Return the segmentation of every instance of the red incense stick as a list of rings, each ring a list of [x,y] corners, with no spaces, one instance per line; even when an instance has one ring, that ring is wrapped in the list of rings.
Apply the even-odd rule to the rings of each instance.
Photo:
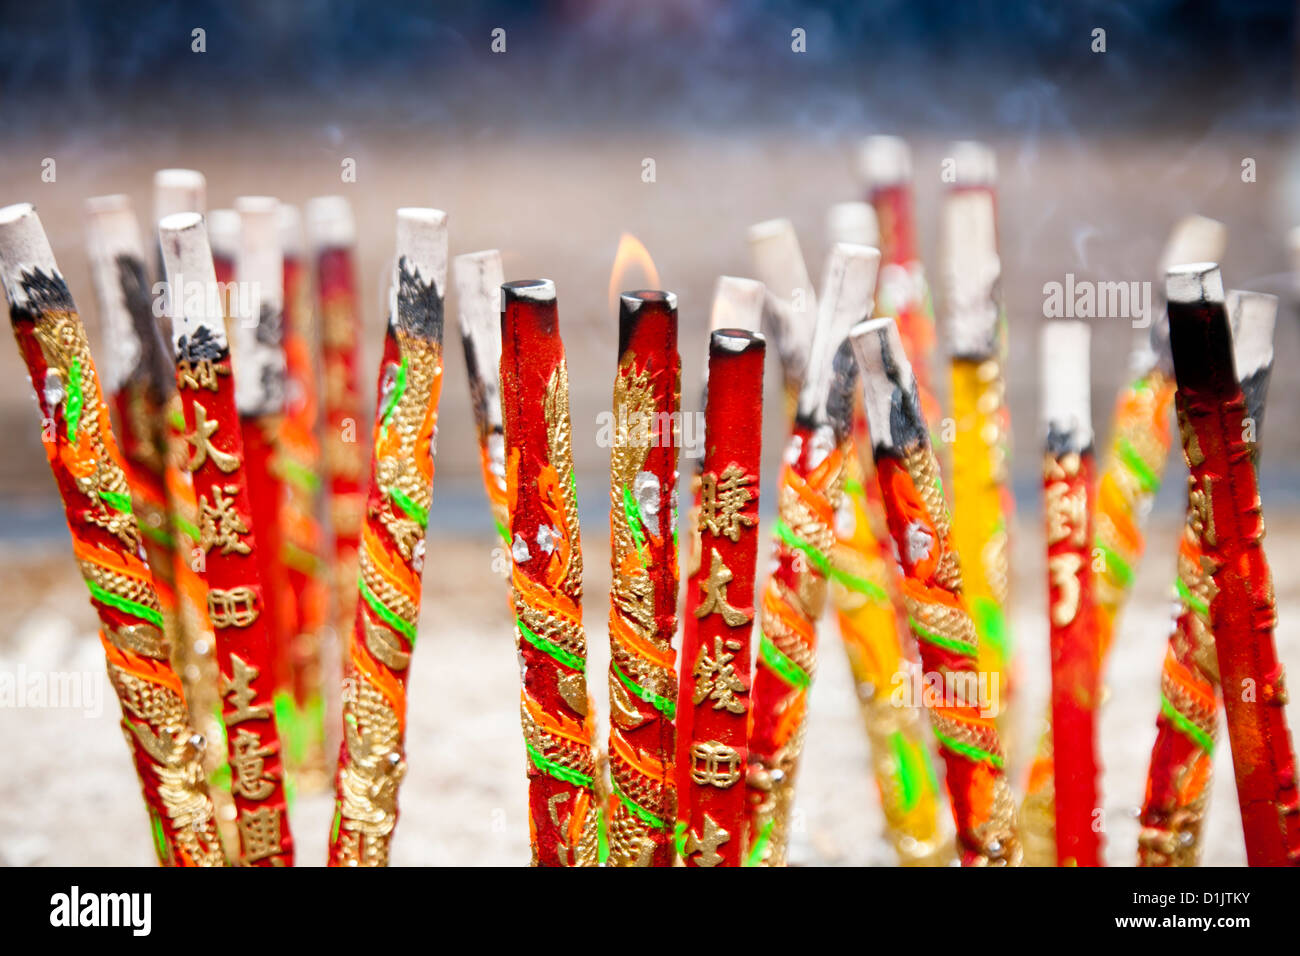
[[[507,499],[510,521],[513,598],[522,668],[521,717],[528,762],[530,833],[534,866],[596,865],[598,850],[593,757],[586,677],[586,642],[581,616],[582,562],[573,467],[567,372],[559,331],[554,283],[549,280],[520,280],[503,285],[501,388],[506,447]]]
[[[1276,618],[1271,578],[1262,546],[1263,528],[1258,489],[1246,424],[1246,402],[1232,362],[1233,352],[1220,271],[1212,262],[1171,267],[1166,280],[1171,346],[1178,389],[1176,399],[1185,458],[1190,471],[1190,506],[1204,549],[1201,563],[1210,571],[1215,589],[1210,612],[1249,865],[1294,865],[1300,862],[1300,806],[1297,801],[1294,753],[1284,713],[1285,684],[1272,633]]]
[[[678,816],[682,823],[681,855],[687,866],[740,866],[747,840],[746,792],[742,780],[748,757],[746,736],[752,679],[751,633],[754,616],[761,444],[761,419],[765,341],[757,331],[724,328],[711,333],[708,368],[709,383],[705,417],[706,451],[700,477],[703,492],[694,531],[698,538],[702,573],[687,596],[687,615],[697,623],[682,640],[678,721]]]
[[[1043,476],[1046,524],[1052,727],[1055,783],[1057,865],[1064,866],[1101,866],[1101,823],[1096,725],[1100,693],[1100,657],[1094,613],[1092,562],[1095,464],[1090,410],[1089,327],[1080,321],[1052,321],[1042,332],[1042,365],[1046,447]]]
[[[208,611],[216,636],[223,714],[243,865],[292,865],[293,851],[285,800],[283,757],[273,711],[274,654],[257,559],[264,545],[255,537],[224,318],[202,217],[195,213],[181,213],[163,218],[159,231],[171,300],[173,348],[177,367],[177,385],[184,411],[188,463],[200,511],[201,572],[208,586]]]

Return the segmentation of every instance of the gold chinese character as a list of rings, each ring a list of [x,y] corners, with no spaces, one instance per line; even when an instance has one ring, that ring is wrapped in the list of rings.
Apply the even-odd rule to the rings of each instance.
[[[735,656],[733,652],[741,649],[741,642],[734,640],[725,641],[720,637],[715,637],[713,657],[708,655],[707,647],[702,646],[694,666],[692,677],[696,680],[692,701],[696,706],[706,699],[713,699],[713,710],[725,709],[734,714],[745,713],[744,704],[736,698],[735,694],[746,692],[745,684],[739,677],[732,662]]]
[[[1049,545],[1068,539],[1077,547],[1086,543],[1087,523],[1087,490],[1082,486],[1073,487],[1062,480],[1047,485],[1046,492],[1047,540]]]
[[[754,493],[748,486],[754,479],[733,463],[728,465],[720,477],[711,472],[701,475],[701,494],[700,531],[708,530],[714,537],[725,535],[734,542],[738,541],[742,528],[756,525],[756,518],[744,512]]]
[[[1080,589],[1079,572],[1084,560],[1078,553],[1066,552],[1050,556],[1048,563],[1051,583],[1059,590],[1059,597],[1051,609],[1052,622],[1059,626],[1064,627],[1073,621],[1078,611],[1080,599]]]
[[[265,758],[274,754],[276,749],[263,746],[259,735],[241,727],[233,742],[233,753],[230,759],[233,775],[231,787],[233,793],[251,800],[264,800],[274,792],[277,777],[266,773]]]
[[[694,862],[701,867],[712,867],[723,861],[723,857],[717,852],[718,847],[729,841],[730,833],[719,825],[705,812],[703,834],[698,836],[694,831],[688,831],[684,849],[687,858],[699,852],[700,856]]]
[[[700,785],[708,785],[726,789],[735,784],[741,777],[740,756],[737,750],[718,741],[692,742],[689,753],[691,760],[691,780]]]
[[[214,420],[209,423],[206,409],[202,404],[194,401],[195,431],[191,434],[186,436],[186,440],[194,449],[187,466],[188,470],[192,472],[200,468],[210,454],[218,469],[227,473],[234,471],[239,465],[240,461],[237,455],[221,451],[213,446],[211,438],[218,428],[219,422]]]
[[[218,376],[229,374],[229,369],[219,365],[211,358],[199,358],[195,360],[188,358],[180,358],[176,366],[179,388],[199,389],[204,388],[214,391],[218,391]]]
[[[712,613],[721,613],[726,624],[733,627],[742,625],[751,620],[752,612],[736,608],[728,604],[726,594],[726,587],[733,577],[732,572],[723,564],[721,555],[713,550],[709,578],[700,585],[706,596],[703,602],[694,611],[696,617],[703,618]]]
[[[247,534],[249,530],[236,510],[234,497],[239,491],[238,485],[228,485],[223,488],[214,485],[214,503],[209,504],[205,495],[199,494],[201,517],[201,530],[200,545],[206,553],[214,546],[219,546],[223,555],[234,553],[245,555],[250,554],[251,548],[239,535]]]
[[[251,706],[258,693],[251,686],[251,682],[259,676],[259,669],[249,665],[237,655],[231,654],[231,661],[233,676],[229,678],[222,677],[222,697],[227,699],[231,709],[225,714],[224,719],[228,727],[250,719],[267,719],[271,717],[271,708],[269,704]]]
[[[213,627],[248,627],[258,618],[260,612],[256,605],[256,592],[249,586],[242,586],[226,590],[210,589],[208,593],[208,610]]]
[[[278,807],[266,806],[251,810],[243,810],[238,820],[238,828],[243,854],[241,863],[250,864],[276,856],[282,852],[281,829],[281,812]]]

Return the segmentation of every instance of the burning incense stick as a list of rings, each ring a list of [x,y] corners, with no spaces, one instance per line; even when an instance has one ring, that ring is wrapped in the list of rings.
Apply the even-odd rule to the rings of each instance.
[[[1048,596],[1057,860],[1059,866],[1101,866],[1099,773],[1096,724],[1100,693],[1100,658],[1093,621],[1092,555],[1095,466],[1090,408],[1089,327],[1081,321],[1055,321],[1045,324],[1042,335],[1043,406],[1046,429],[1044,480],[1048,581]]]
[[[904,345],[917,377],[923,412],[928,422],[937,422],[941,417],[940,406],[932,388],[930,369],[936,342],[933,311],[917,241],[913,195],[911,151],[905,140],[895,136],[875,135],[864,140],[859,151],[859,169],[878,222],[881,265],[876,315],[896,317]]]
[[[191,729],[180,680],[172,667],[159,604],[148,565],[140,558],[141,536],[131,505],[130,490],[84,329],[35,210],[27,203],[0,209],[0,280],[5,288],[15,338],[33,384],[43,420],[43,442],[64,505],[78,565],[99,618],[109,678],[122,707],[122,724],[151,820],[158,858],[163,865],[220,866],[225,863],[200,762],[201,739]]]
[[[316,285],[321,318],[324,429],[323,434],[324,476],[327,482],[333,554],[335,629],[340,635],[352,632],[357,598],[356,573],[365,497],[362,484],[367,466],[360,385],[360,317],[354,259],[355,227],[350,206],[346,200],[338,196],[313,199],[306,204],[306,223],[315,263]]]
[[[1271,579],[1262,546],[1263,529],[1246,419],[1246,402],[1231,361],[1232,347],[1219,268],[1209,262],[1172,267],[1166,278],[1172,356],[1178,388],[1176,399],[1185,457],[1190,471],[1190,508],[1203,543],[1202,565],[1210,572],[1215,589],[1210,612],[1249,865],[1294,865],[1300,862],[1300,808],[1297,803],[1294,754],[1284,712],[1284,676],[1272,635],[1275,618]]]
[[[795,405],[807,366],[818,311],[816,297],[792,223],[785,219],[775,219],[753,225],[749,230],[748,239],[757,277],[765,286],[768,292],[764,320],[775,343],[782,367],[789,414],[793,415]]]
[[[208,587],[208,611],[214,629],[233,799],[236,809],[242,865],[292,865],[293,847],[285,802],[283,756],[273,710],[274,653],[259,574],[258,552],[265,546],[255,537],[224,318],[202,217],[197,212],[168,215],[158,226],[173,310],[172,341],[185,424],[187,462],[199,506],[199,567]]]
[[[816,659],[816,626],[823,610],[834,535],[834,514],[841,500],[845,458],[852,429],[852,364],[843,346],[848,327],[870,313],[880,253],[867,247],[838,244],[828,262],[821,305],[782,472],[774,553],[776,567],[767,583],[762,610],[760,650],[753,687],[753,716],[749,740],[750,863],[784,866],[795,778],[803,742],[805,710]]]
[[[586,644],[581,615],[582,566],[568,401],[568,377],[559,330],[554,283],[549,280],[522,280],[503,284],[501,387],[504,419],[514,607],[522,666],[521,716],[528,760],[530,833],[533,865],[597,865],[598,832],[593,781],[595,772],[586,679]]]
[[[1096,494],[1094,547],[1102,560],[1093,577],[1097,638],[1104,676],[1105,664],[1144,549],[1144,526],[1158,491],[1173,438],[1172,419],[1175,386],[1168,348],[1168,328],[1162,292],[1148,331],[1143,333],[1131,357],[1132,379],[1119,393],[1112,418],[1109,445]],[[1020,820],[1027,866],[1052,866],[1056,863],[1054,779],[1050,711],[1030,769]],[[1222,223],[1200,216],[1188,216],[1174,225],[1161,257],[1161,272],[1178,262],[1219,260],[1226,244],[1226,230]]]
[[[1007,616],[1009,600],[1009,528],[1013,507],[1009,473],[1010,420],[1005,395],[1006,326],[998,295],[1001,270],[997,246],[994,200],[992,191],[959,178],[957,187],[949,191],[943,203],[943,280],[950,352],[954,432],[952,445],[953,545],[964,558],[963,597],[976,628],[980,649],[980,670],[996,678],[1002,709],[1009,698],[1014,647]]]
[[[701,471],[701,486],[707,490],[693,526],[708,574],[688,597],[688,613],[698,624],[683,641],[678,720],[678,792],[682,858],[687,866],[740,866],[746,842],[746,790],[740,784],[747,761],[747,729],[751,680],[750,636],[754,614],[761,437],[762,384],[765,341],[757,331],[728,328],[711,332],[706,413],[707,452]]]
[[[496,249],[456,256],[453,260],[453,275],[458,295],[460,325],[473,407],[478,434],[481,473],[496,529],[508,550],[511,543],[508,530],[509,514],[507,499],[504,433],[501,404],[500,360],[501,356],[500,289],[504,282],[501,255]]]
[[[616,866],[672,866],[674,853],[672,837],[677,808],[673,761],[677,689],[674,647],[678,586],[675,519],[680,381],[675,294],[640,290],[620,295],[620,352],[613,393],[614,432],[610,467],[612,591],[609,623],[611,660],[609,674],[611,712],[609,755],[612,786],[617,799],[609,820],[610,862]]]
[[[284,347],[286,366],[285,416],[278,437],[280,456],[277,466],[284,479],[278,516],[282,535],[282,561],[287,582],[286,600],[294,716],[286,742],[291,770],[300,773],[300,780],[313,790],[328,784],[324,750],[325,708],[321,668],[322,634],[329,617],[329,596],[322,559],[323,533],[319,520],[320,450],[317,436],[319,421],[316,358],[317,334],[311,303],[309,270],[303,256],[301,218],[296,207],[281,204],[277,215],[283,259]]]
[[[1213,580],[1202,561],[1206,549],[1198,513],[1190,506],[1179,549],[1174,622],[1162,670],[1161,707],[1148,775],[1139,842],[1139,866],[1196,866],[1200,861],[1202,826],[1208,803],[1218,725],[1219,674],[1210,610],[1214,594]],[[1278,302],[1274,296],[1233,290],[1227,294],[1227,307],[1233,332],[1236,371],[1246,401],[1246,423],[1256,437],[1261,424],[1273,358],[1272,337]],[[1259,449],[1256,438],[1247,441],[1256,469]]]
[[[407,682],[420,611],[426,532],[434,472],[433,449],[442,374],[442,344],[448,239],[445,213],[437,209],[403,208],[397,212],[396,255],[390,293],[390,310],[378,382],[372,465],[359,565],[357,613],[347,655],[343,697],[344,740],[339,759],[335,817],[331,835],[330,866],[384,866],[389,862],[392,834],[397,818],[397,791],[406,769],[404,750]]]
[[[231,316],[235,375],[235,394],[241,429],[245,471],[254,530],[261,545],[255,555],[263,591],[263,615],[271,637],[274,665],[271,675],[275,692],[275,702],[286,744],[293,743],[292,648],[294,627],[288,580],[284,564],[280,512],[284,491],[279,467],[280,437],[285,424],[286,364],[283,340],[283,261],[277,220],[279,203],[273,197],[247,196],[235,200],[241,228],[235,276],[239,285]]]
[[[700,651],[698,619],[693,613],[703,598],[702,588],[708,579],[701,560],[702,537],[700,527],[706,452],[695,461],[691,482],[692,503],[687,520],[688,547],[687,574],[683,611],[680,661],[692,662]],[[766,290],[762,283],[751,279],[721,276],[716,283],[710,318],[710,333],[725,329],[757,333],[761,322],[766,299]],[[678,831],[684,835],[692,809],[690,801],[693,791],[690,775],[689,747],[692,739],[692,724],[695,706],[679,706],[677,716],[677,736],[675,756],[678,796]],[[708,368],[706,364],[704,399],[707,405]],[[679,683],[689,679],[684,667]],[[691,695],[682,693],[679,701]]]
[[[182,416],[169,343],[165,343],[154,319],[144,249],[136,219],[127,196],[109,196],[88,200],[90,257],[107,346],[105,379],[111,402],[116,406],[132,495],[174,659],[194,726],[214,745],[203,749],[203,760],[210,777],[224,762],[223,748],[215,745],[225,735],[219,720],[213,632],[208,618],[206,586],[191,564],[192,550],[199,545],[186,529],[197,529],[198,511],[191,481],[181,464],[182,429],[175,428],[173,418]],[[220,812],[228,809],[224,792],[213,795]]]
[[[1004,755],[988,702],[979,700],[976,631],[963,603],[960,562],[950,540],[949,518],[926,425],[921,416],[915,382],[893,319],[881,319],[858,324],[850,335],[863,380],[863,398],[890,530],[904,574],[904,597],[925,672],[945,675],[943,703],[928,708],[944,758],[963,865],[1017,865],[1021,855],[1015,828],[1013,800],[1003,772]]]

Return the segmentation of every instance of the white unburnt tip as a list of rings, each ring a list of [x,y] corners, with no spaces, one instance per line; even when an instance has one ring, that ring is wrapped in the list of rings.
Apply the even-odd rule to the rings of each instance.
[[[22,273],[36,268],[53,275],[58,271],[50,244],[34,207],[27,202],[0,208],[0,275],[11,303],[20,304],[26,300],[20,284]]]
[[[237,255],[240,239],[240,215],[232,208],[218,208],[210,211],[206,217],[207,231],[213,254],[233,261]]]
[[[311,199],[305,204],[305,220],[309,241],[313,249],[317,251],[332,248],[350,247],[355,243],[356,235],[355,220],[349,203],[343,196],[325,196]]]
[[[156,172],[154,178],[154,217],[155,223],[173,213],[190,211],[202,213],[206,207],[206,179],[200,171],[189,169],[163,169]]]
[[[1274,356],[1274,336],[1278,305],[1278,297],[1270,294],[1235,289],[1227,291],[1226,308],[1232,322],[1235,363],[1239,379],[1245,379],[1259,370],[1272,365]]]
[[[1068,439],[1074,450],[1081,450],[1092,443],[1090,357],[1090,328],[1085,322],[1074,320],[1054,320],[1044,324],[1041,334],[1041,368],[1043,395],[1043,418],[1049,434]]]
[[[447,214],[440,209],[421,207],[405,207],[397,209],[395,271],[404,257],[425,281],[433,281],[440,295],[445,295],[448,260],[448,239]]]
[[[953,161],[954,185],[967,187],[984,186],[993,187],[997,182],[997,164],[996,155],[992,148],[984,143],[971,140],[953,142],[949,148],[949,157]]]
[[[1160,270],[1163,274],[1176,265],[1199,262],[1219,262],[1222,258],[1227,244],[1227,228],[1222,222],[1197,214],[1191,214],[1178,221],[1171,230],[1160,260]]]

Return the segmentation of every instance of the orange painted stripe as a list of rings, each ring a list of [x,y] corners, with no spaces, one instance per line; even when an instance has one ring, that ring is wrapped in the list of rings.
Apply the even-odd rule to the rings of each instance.
[[[390,552],[385,547],[368,522],[363,529],[363,545],[370,560],[383,577],[413,603],[418,608],[420,604],[421,587],[418,578]]]
[[[589,740],[583,725],[559,715],[547,712],[540,703],[524,692],[522,696],[523,704],[531,716],[544,730],[552,735],[571,741],[585,747],[589,745]]]
[[[350,658],[358,670],[375,685],[390,704],[398,718],[400,732],[404,734],[406,721],[406,693],[399,679],[392,674],[386,667],[373,659],[364,645],[364,640],[354,636],[350,643]]]
[[[166,662],[159,662],[128,651],[123,651],[111,642],[101,629],[100,638],[107,660],[115,666],[140,679],[153,684],[165,686],[179,696],[184,697],[179,677]]]
[[[612,727],[610,739],[611,751],[640,774],[649,778],[659,780],[664,779],[667,773],[666,765],[654,756],[636,748],[626,739],[617,727]]]
[[[615,613],[610,616],[610,634],[631,653],[667,669],[672,669],[675,665],[675,654],[671,647],[666,651],[657,648],[636,632],[621,614]]]
[[[1181,688],[1196,700],[1201,707],[1212,712],[1217,708],[1217,700],[1214,687],[1206,682],[1199,674],[1180,661],[1172,648],[1168,648],[1163,670]]]
[[[153,577],[147,565],[137,557],[126,552],[118,552],[73,537],[74,552],[76,556],[93,564],[153,585]]]

